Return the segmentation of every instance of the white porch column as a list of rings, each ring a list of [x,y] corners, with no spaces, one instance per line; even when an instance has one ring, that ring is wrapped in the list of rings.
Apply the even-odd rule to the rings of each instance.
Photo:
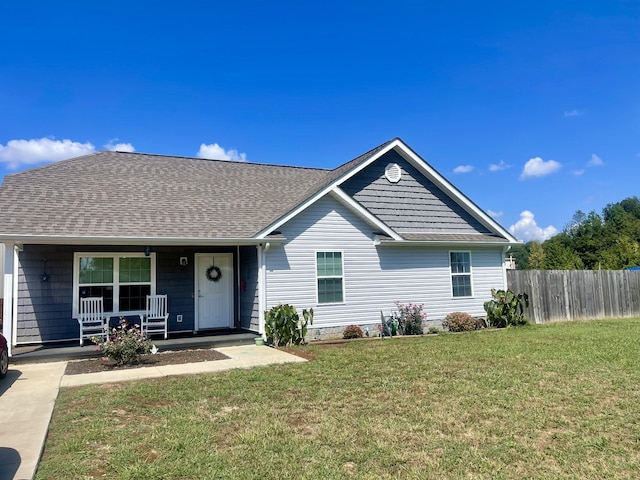
[[[16,284],[16,289],[14,289],[14,275],[17,268],[17,250],[14,243],[5,243],[5,250],[3,271],[4,287],[3,296],[4,300],[2,317],[3,321],[3,334],[7,340],[8,344],[8,352],[10,357],[12,354],[12,348],[15,343],[15,332],[14,303],[17,303],[15,297],[14,293],[17,288],[17,281]]]
[[[258,261],[258,293],[259,327],[259,333],[264,336],[265,330],[265,321],[266,299],[266,250],[260,243],[257,247]]]

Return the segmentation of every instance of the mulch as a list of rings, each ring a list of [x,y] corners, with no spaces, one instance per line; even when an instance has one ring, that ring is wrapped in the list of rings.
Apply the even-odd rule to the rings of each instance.
[[[145,367],[160,366],[221,360],[230,358],[225,355],[213,349],[196,349],[189,350],[161,352],[154,355],[143,355],[139,364],[127,366],[118,366],[110,360],[104,360],[101,358],[94,358],[90,359],[69,361],[65,371],[65,375],[71,375],[136,368]]]

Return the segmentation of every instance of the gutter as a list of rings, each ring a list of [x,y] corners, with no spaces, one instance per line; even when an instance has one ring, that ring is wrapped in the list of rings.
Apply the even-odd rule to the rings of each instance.
[[[451,246],[490,247],[500,247],[508,249],[512,247],[512,246],[521,245],[521,242],[506,242],[484,241],[476,241],[462,240],[458,241],[452,240],[426,240],[422,241],[400,240],[381,240],[379,237],[374,240],[374,246],[406,247],[419,246]]]
[[[101,236],[67,236],[45,235],[0,235],[0,243],[31,244],[53,244],[76,245],[137,245],[144,246],[148,245],[155,246],[254,246],[263,244],[266,240],[275,245],[283,242],[287,239],[283,236],[267,237],[262,239],[254,238],[222,238],[218,239],[210,238],[155,237],[123,237]]]

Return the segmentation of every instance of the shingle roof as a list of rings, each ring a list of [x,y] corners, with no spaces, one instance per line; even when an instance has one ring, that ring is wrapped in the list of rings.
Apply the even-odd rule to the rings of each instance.
[[[220,239],[227,238],[249,238],[297,205],[331,174],[330,170],[142,154],[105,151],[6,176],[0,189],[0,235],[24,235],[108,237]]]
[[[104,151],[5,176],[0,189],[0,235],[6,238],[31,237],[81,238],[120,239],[181,239],[197,241],[215,241],[252,239],[290,212],[386,148],[395,139],[384,143],[333,170],[133,153]],[[440,235],[407,233],[401,235],[407,241],[504,242],[505,237],[486,235]]]
[[[399,234],[407,241],[422,242],[443,242],[462,243],[467,242],[471,243],[475,242],[508,243],[507,239],[501,236],[488,234],[452,234],[430,233],[403,233]]]

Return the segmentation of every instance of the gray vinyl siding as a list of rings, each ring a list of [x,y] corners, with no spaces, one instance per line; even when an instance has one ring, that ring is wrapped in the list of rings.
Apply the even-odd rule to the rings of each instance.
[[[258,331],[259,326],[258,267],[257,250],[255,246],[248,247],[240,247],[240,322],[241,328]]]
[[[443,233],[453,234],[490,233],[489,229],[480,223],[445,193],[396,152],[392,151],[382,157],[344,183],[341,188],[389,226],[398,232]],[[390,163],[396,163],[402,168],[402,177],[398,183],[391,183],[385,177],[385,167]]]
[[[287,244],[271,247],[267,254],[267,309],[282,302],[293,304],[300,311],[304,308],[314,307],[315,316],[313,328],[338,327],[354,324],[371,324],[379,321],[381,310],[388,313],[396,308],[395,301],[424,304],[429,320],[441,320],[452,311],[464,311],[477,316],[484,315],[483,303],[490,298],[490,288],[504,288],[503,252],[501,248],[454,249],[471,251],[473,298],[456,298],[452,297],[448,247],[425,247],[375,246],[373,240],[373,228],[331,197],[324,197],[280,229],[288,240]],[[343,251],[345,299],[344,304],[316,304],[316,290],[315,251]]]
[[[78,339],[79,329],[77,322],[72,316],[73,282],[73,268],[74,252],[140,252],[143,247],[26,245],[19,255],[18,268],[17,344],[37,343]],[[168,326],[169,332],[193,331],[195,318],[194,309],[194,253],[223,252],[236,253],[235,247],[213,248],[152,247],[152,251],[156,254],[156,293],[168,295],[169,322]],[[179,265],[180,257],[188,257],[188,264],[185,268]],[[237,283],[234,279],[234,302],[238,301]],[[48,282],[42,282],[40,278],[45,271],[50,276]],[[177,314],[183,315],[183,322],[177,323]],[[112,325],[117,324],[117,318],[111,318]],[[129,320],[136,321],[138,317],[133,317]],[[239,323],[239,319],[234,319],[235,324]]]
[[[77,321],[71,318],[73,277],[72,279],[73,251],[69,247],[59,246],[45,246],[25,245],[23,251],[19,253],[18,276],[17,329],[17,343],[34,343],[52,341],[74,338],[78,338],[79,332]],[[40,276],[46,272],[49,276],[48,282],[42,282]]]

